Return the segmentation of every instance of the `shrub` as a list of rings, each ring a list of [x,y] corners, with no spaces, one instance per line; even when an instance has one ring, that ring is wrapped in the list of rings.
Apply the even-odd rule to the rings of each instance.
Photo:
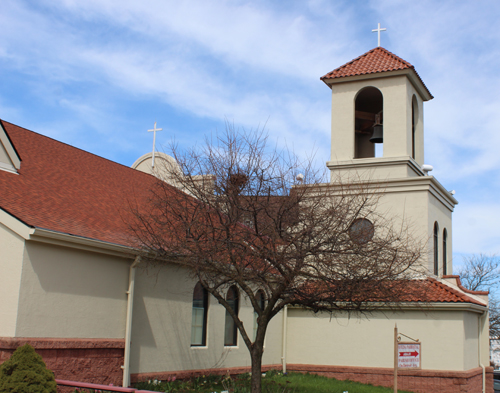
[[[53,373],[48,369],[42,359],[29,344],[27,344],[16,349],[9,360],[5,361],[0,367],[0,392],[21,393],[57,393],[57,385],[55,381]]]

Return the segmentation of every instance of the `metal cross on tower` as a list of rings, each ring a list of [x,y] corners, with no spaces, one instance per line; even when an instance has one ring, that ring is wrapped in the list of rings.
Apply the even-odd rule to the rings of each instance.
[[[152,168],[154,168],[155,154],[155,148],[156,132],[158,131],[162,131],[162,128],[156,128],[156,122],[155,120],[154,127],[154,128],[150,130],[147,131],[149,132],[153,132],[154,137],[153,138],[153,142],[152,159]]]
[[[380,39],[380,35],[381,31],[386,31],[386,28],[382,28],[380,27],[380,23],[378,23],[378,27],[377,29],[373,29],[372,32],[377,32],[378,34],[378,47],[380,47],[381,46],[380,41],[381,41]]]

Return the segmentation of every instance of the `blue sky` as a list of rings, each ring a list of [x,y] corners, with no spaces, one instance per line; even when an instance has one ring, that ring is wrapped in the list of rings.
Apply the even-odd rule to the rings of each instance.
[[[156,120],[163,131],[157,134],[157,143],[166,146],[173,137],[181,148],[189,146],[217,130],[223,130],[225,118],[239,127],[254,128],[265,125],[273,140],[293,147],[297,153],[305,155],[315,149],[318,161],[325,162],[329,159],[330,139],[330,91],[319,77],[376,46],[378,36],[370,31],[379,23],[388,30],[382,34],[382,46],[413,64],[435,98],[424,106],[426,163],[434,166],[433,174],[448,189],[455,189],[459,204],[454,212],[453,239],[455,262],[460,262],[460,254],[500,252],[500,170],[500,31],[497,24],[500,14],[500,2],[495,0],[461,1],[408,1],[398,0],[352,1],[317,0],[305,1],[211,1],[54,0],[46,1],[1,0],[0,5],[0,118],[129,166],[141,155],[151,150],[152,134],[147,132]]]

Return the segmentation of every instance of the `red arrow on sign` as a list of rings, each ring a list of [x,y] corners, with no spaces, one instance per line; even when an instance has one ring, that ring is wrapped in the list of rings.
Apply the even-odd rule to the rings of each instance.
[[[405,356],[403,357],[417,357],[419,353],[416,351],[412,352],[399,352],[399,356],[401,357]]]

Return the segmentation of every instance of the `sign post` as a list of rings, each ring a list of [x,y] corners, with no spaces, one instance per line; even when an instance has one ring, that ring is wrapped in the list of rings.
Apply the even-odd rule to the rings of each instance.
[[[397,393],[397,373],[398,369],[421,369],[421,342],[403,334],[398,332],[397,324],[395,324],[394,333],[394,393]],[[401,342],[400,336],[404,336],[413,342]]]
[[[394,393],[397,393],[397,380],[398,360],[398,332],[397,323],[395,324],[394,333]]]

